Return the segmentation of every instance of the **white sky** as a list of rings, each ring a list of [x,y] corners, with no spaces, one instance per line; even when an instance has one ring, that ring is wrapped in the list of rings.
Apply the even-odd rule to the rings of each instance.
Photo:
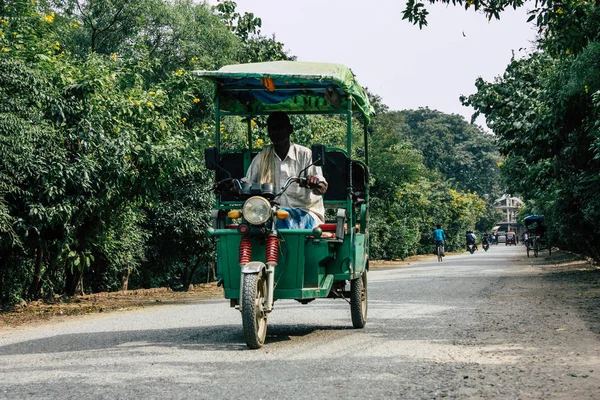
[[[526,9],[510,10],[501,15],[501,19],[488,22],[484,15],[459,7],[439,5],[429,6],[428,26],[421,29],[401,19],[406,0],[236,0],[238,13],[251,12],[262,19],[262,35],[275,34],[277,40],[284,43],[286,49],[300,61],[312,61],[341,63],[351,68],[361,85],[383,98],[383,102],[393,110],[414,109],[426,107],[448,113],[460,114],[469,121],[473,110],[461,105],[458,97],[476,92],[474,81],[480,76],[489,81],[502,74],[510,60],[513,49],[517,58],[534,47],[535,27],[527,22]],[[484,125],[481,117],[476,123]],[[216,4],[216,0],[210,0],[209,4]]]

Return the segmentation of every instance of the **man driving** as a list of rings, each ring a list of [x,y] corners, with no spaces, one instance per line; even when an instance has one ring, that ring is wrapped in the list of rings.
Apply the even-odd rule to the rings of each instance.
[[[277,228],[311,229],[323,223],[325,211],[322,195],[326,192],[328,185],[322,173],[321,168],[313,165],[308,167],[312,162],[312,153],[310,149],[290,142],[290,137],[293,131],[288,115],[282,112],[274,112],[267,118],[267,126],[268,134],[272,144],[267,146],[253,159],[244,179],[249,182],[272,183],[276,189],[281,189],[289,177],[298,176],[306,168],[308,188],[300,187],[297,183],[293,183],[279,198],[279,202],[282,208],[290,213],[289,219],[277,220]]]

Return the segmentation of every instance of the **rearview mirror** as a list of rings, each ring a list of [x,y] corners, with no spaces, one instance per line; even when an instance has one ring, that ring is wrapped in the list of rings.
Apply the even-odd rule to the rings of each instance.
[[[316,166],[323,166],[325,163],[326,146],[322,144],[313,144],[311,148],[312,154],[312,164]]]
[[[210,147],[205,149],[205,165],[208,170],[216,170],[219,166],[219,153],[216,147]]]

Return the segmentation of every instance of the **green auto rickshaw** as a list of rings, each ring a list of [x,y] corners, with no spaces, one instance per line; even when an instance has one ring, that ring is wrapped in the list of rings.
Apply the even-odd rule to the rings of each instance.
[[[213,82],[215,90],[215,146],[207,149],[205,156],[207,168],[215,171],[216,202],[208,234],[216,240],[217,277],[231,306],[241,311],[244,337],[249,348],[259,348],[265,343],[268,317],[277,299],[293,299],[305,305],[317,298],[343,299],[349,303],[353,328],[364,328],[367,318],[367,274],[369,267],[368,211],[369,207],[368,126],[373,110],[365,90],[359,85],[350,69],[339,64],[287,61],[227,65],[216,71],[194,71],[197,75]],[[313,229],[276,229],[275,219],[287,217],[280,209],[277,199],[289,186],[306,184],[306,176],[291,177],[283,187],[242,181],[253,158],[260,149],[254,147],[253,131],[254,119],[281,110],[289,115],[306,114],[337,115],[345,124],[345,142],[339,147],[330,147],[317,143],[312,144],[312,165],[321,167],[329,186],[323,197],[326,214],[326,222]],[[220,130],[223,117],[237,118],[247,124],[247,147],[234,149],[222,145],[226,135]],[[363,132],[358,144],[353,143],[352,122],[362,124]]]

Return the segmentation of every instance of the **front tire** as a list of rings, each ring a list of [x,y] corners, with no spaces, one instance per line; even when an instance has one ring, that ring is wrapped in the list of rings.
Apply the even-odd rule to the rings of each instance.
[[[247,346],[251,349],[258,349],[263,345],[266,337],[267,327],[267,316],[265,300],[266,300],[267,286],[264,270],[256,274],[244,274],[242,300],[242,321],[244,336]]]
[[[353,327],[358,329],[362,328],[366,325],[367,313],[367,300],[368,296],[367,285],[367,271],[366,268],[360,277],[351,281],[351,315]]]
[[[534,256],[537,257],[538,257],[539,251],[539,247],[540,249],[539,243],[536,241],[534,244]]]

